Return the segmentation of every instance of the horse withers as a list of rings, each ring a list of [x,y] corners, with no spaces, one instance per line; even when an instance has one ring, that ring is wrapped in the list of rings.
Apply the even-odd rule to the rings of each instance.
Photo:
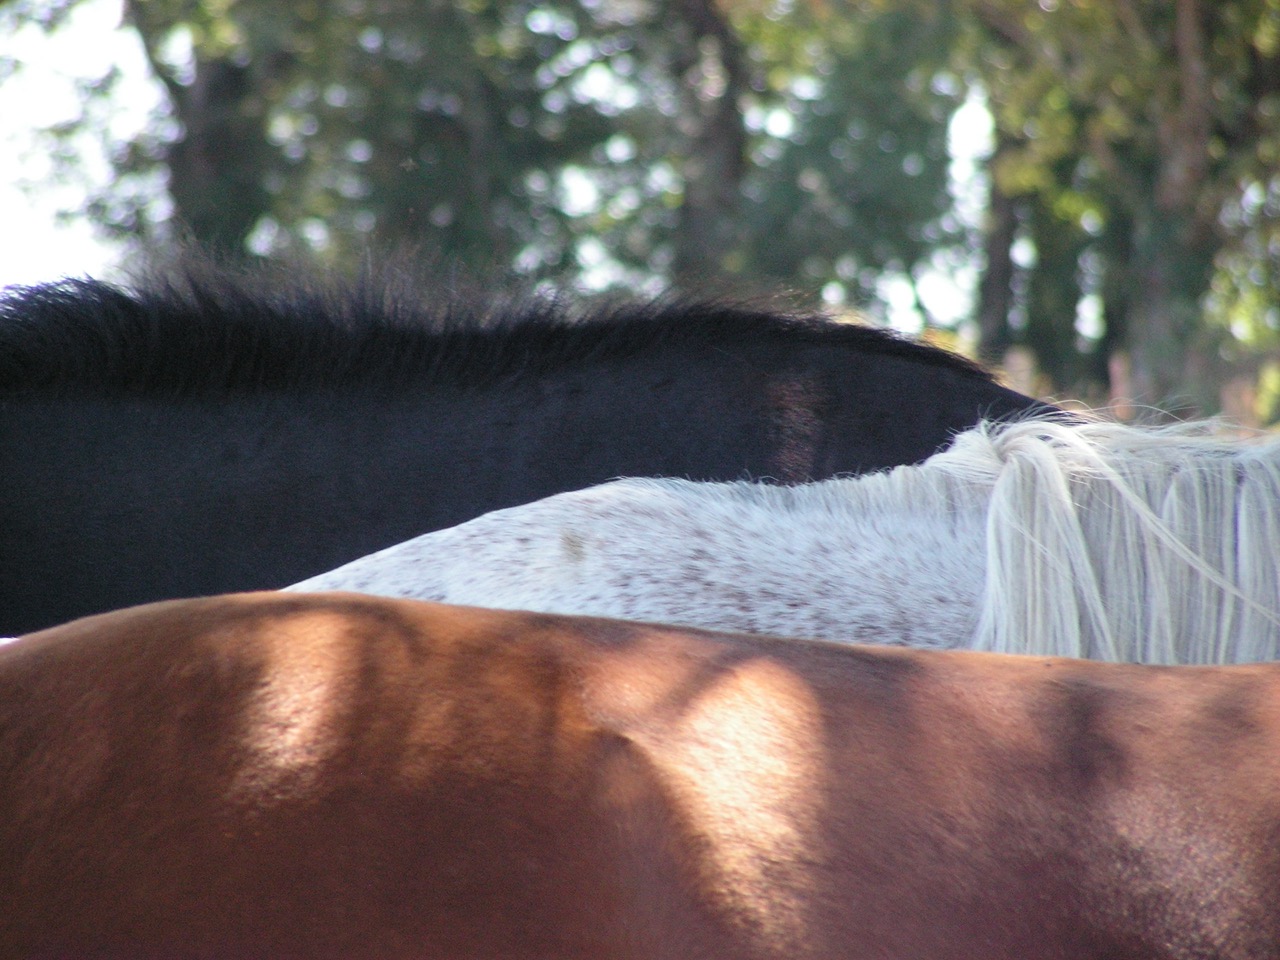
[[[1280,948],[1280,665],[1165,668],[977,653],[873,648],[677,629],[627,622],[473,609],[347,594],[268,594],[169,602],[76,621],[0,648],[0,958],[364,960],[690,960],[1091,960],[1274,959]]]
[[[124,288],[92,280],[13,289],[0,299],[0,632],[21,633],[93,613],[159,599],[284,586],[401,541],[499,509],[623,476],[670,476],[704,480],[764,478],[790,483],[922,460],[976,420],[1044,408],[954,355],[871,329],[766,305],[706,300],[571,305],[562,299],[460,293],[440,284],[417,289],[393,275],[371,275],[351,284],[232,273],[197,260]]]

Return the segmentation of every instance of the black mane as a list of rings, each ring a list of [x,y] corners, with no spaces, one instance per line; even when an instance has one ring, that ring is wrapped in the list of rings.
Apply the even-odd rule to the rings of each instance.
[[[660,345],[731,349],[746,343],[807,344],[907,358],[989,380],[991,376],[960,356],[876,328],[836,322],[821,314],[790,311],[760,302],[661,298],[645,301],[572,304],[565,296],[481,294],[443,283],[440,289],[416,289],[401,276],[372,275],[348,283],[221,269],[209,264],[187,264],[148,276],[129,288],[91,279],[69,279],[47,284],[11,288],[0,295],[0,390],[104,391],[132,395],[190,396],[231,391],[315,387],[338,384],[393,388],[419,382],[476,386],[514,375],[584,363],[621,360]]]

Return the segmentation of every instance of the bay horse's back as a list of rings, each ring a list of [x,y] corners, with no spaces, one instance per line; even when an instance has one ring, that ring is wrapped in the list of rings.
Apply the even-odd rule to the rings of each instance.
[[[1167,669],[995,655],[859,648],[575,618],[484,611],[340,594],[239,596],[163,604],[81,621],[0,647],[0,957],[261,958],[634,958],[990,960],[1208,957],[1259,960],[1280,955],[1280,682],[1275,666]]]
[[[665,824],[641,764],[587,716],[555,624],[336,595],[314,602],[263,596],[172,603],[84,620],[0,649],[0,877],[7,875],[0,919],[0,958],[316,958],[679,957],[715,954],[712,940],[667,941],[660,931],[704,930],[699,906],[669,893],[689,883],[677,871],[678,851],[663,848]]]

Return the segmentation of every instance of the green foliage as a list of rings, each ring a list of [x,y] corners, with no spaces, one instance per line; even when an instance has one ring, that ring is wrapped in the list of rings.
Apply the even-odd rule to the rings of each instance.
[[[305,248],[337,264],[371,246],[412,244],[473,263],[507,265],[531,274],[580,274],[593,284],[659,282],[670,275],[700,149],[697,113],[723,92],[725,60],[707,47],[706,14],[688,0],[596,0],[590,3],[411,0],[312,0],[282,5],[263,0],[136,0],[128,4],[128,22],[143,38],[153,70],[168,90],[172,113],[148,134],[115,150],[122,189],[92,200],[90,213],[113,230],[144,235],[163,226],[144,187],[165,176],[175,215],[201,240],[267,254]],[[939,14],[925,22],[867,3],[854,18],[840,12],[741,2],[717,13],[745,51],[746,81],[737,98],[748,143],[742,171],[703,170],[706,179],[729,178],[742,197],[736,207],[710,212],[729,220],[728,241],[715,260],[722,271],[822,284],[834,281],[865,297],[878,270],[908,270],[956,233],[947,217],[945,121],[959,91],[935,87],[932,76],[945,60],[951,23]],[[88,114],[64,142],[94,121]]]
[[[1181,0],[1161,5],[1095,0],[1045,0],[1035,6],[1009,0],[956,0],[969,26],[963,58],[985,89],[1006,143],[994,172],[996,188],[1035,210],[1038,223],[1048,214],[1061,220],[1056,233],[1077,231],[1102,274],[1095,284],[1107,296],[1106,317],[1123,334],[1106,345],[1132,353],[1137,384],[1148,403],[1182,395],[1203,410],[1215,407],[1213,384],[1225,379],[1258,321],[1241,322],[1242,311],[1261,319],[1274,315],[1275,287],[1265,285],[1277,207],[1247,198],[1269,194],[1280,147],[1280,5],[1274,0]],[[1025,335],[1047,366],[1066,374],[1062,359],[1075,319],[1063,302],[1057,313],[1042,317],[1039,343]],[[1042,255],[1035,272],[1065,274],[1067,246]]]
[[[877,276],[888,269],[910,274],[937,250],[960,239],[948,189],[947,119],[958,105],[962,90],[943,72],[954,24],[940,11],[923,19],[905,10],[863,10],[856,16],[843,15],[834,26],[820,20],[810,37],[825,37],[824,44],[809,43],[807,57],[774,69],[779,88],[757,98],[747,118],[753,133],[753,167],[744,184],[746,196],[743,262],[767,276],[841,285],[852,300],[871,297]],[[770,135],[778,111],[790,120],[781,135]]]

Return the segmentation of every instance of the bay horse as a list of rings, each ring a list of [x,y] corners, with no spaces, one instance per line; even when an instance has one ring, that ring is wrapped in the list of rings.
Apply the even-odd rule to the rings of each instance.
[[[417,535],[492,511],[623,476],[671,476],[702,480],[766,478],[787,484],[922,460],[981,417],[1004,417],[1047,407],[996,384],[987,373],[955,355],[874,329],[763,303],[672,299],[573,303],[563,296],[505,296],[443,283],[423,287],[389,269],[350,282],[231,270],[190,257],[125,287],[84,279],[10,289],[0,301],[0,634],[28,631],[85,614],[163,598],[280,587]]]
[[[676,480],[623,480],[501,511],[408,541],[296,585],[297,590],[349,590],[462,604],[661,621],[701,627],[824,638],[1159,663],[1231,663],[1280,658],[1280,440],[1223,439],[1204,424],[1143,428],[1103,422],[1025,421],[977,426],[926,462],[867,476],[785,487],[746,483],[702,484]]]
[[[1167,668],[980,653],[851,646],[582,618],[452,607],[350,594],[263,593],[161,603],[75,621],[0,648],[0,958],[172,960],[1076,960],[1271,960],[1280,955],[1280,665]]]

